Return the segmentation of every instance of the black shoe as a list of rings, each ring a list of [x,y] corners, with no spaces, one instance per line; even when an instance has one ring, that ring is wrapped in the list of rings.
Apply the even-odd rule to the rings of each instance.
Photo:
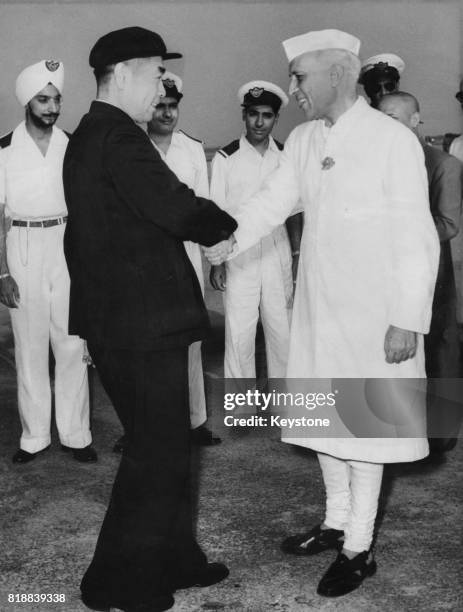
[[[89,445],[83,448],[75,448],[67,446],[61,444],[61,449],[65,452],[72,452],[73,458],[77,461],[85,463],[96,462],[98,458],[95,450]]]
[[[110,612],[110,608],[117,608],[125,612],[162,612],[173,607],[175,601],[172,595],[162,595],[156,598],[152,601],[148,603],[130,604],[125,604],[121,602],[113,601],[107,601],[104,597],[87,595],[82,592],[81,597],[82,601],[86,607],[99,612]]]
[[[202,446],[214,446],[221,443],[222,441],[220,437],[214,437],[212,431],[208,429],[205,425],[200,425],[199,427],[195,428],[190,431],[190,436],[192,444]]]
[[[12,458],[12,462],[22,464],[27,463],[33,460],[41,453],[49,449],[50,445],[41,450],[34,453],[31,453],[22,449],[20,449],[14,454]]]
[[[110,612],[111,604],[103,598],[96,596],[85,595],[82,591],[81,595],[81,599],[85,606],[92,610],[100,612]]]
[[[114,453],[121,454],[125,449],[127,445],[127,439],[125,434],[119,438],[114,445],[112,449]]]
[[[206,587],[217,583],[225,579],[229,574],[229,570],[224,564],[218,563],[208,563],[203,569],[190,572],[192,573],[179,575],[172,578],[172,586],[173,590],[183,589],[193,587]]]
[[[320,581],[317,590],[317,594],[328,597],[336,597],[344,595],[351,592],[359,587],[365,578],[371,576],[376,572],[377,566],[375,561],[372,557],[368,562],[369,552],[365,551],[349,560],[343,553],[339,553],[336,559],[328,569]]]
[[[429,438],[428,441],[429,442],[430,454],[436,454],[434,455],[445,453],[450,451],[454,449],[457,443],[457,438]]]
[[[326,529],[321,529],[321,525],[317,525],[309,532],[288,537],[281,543],[281,550],[285,553],[299,555],[313,555],[331,549],[342,550],[344,531],[330,528]]]

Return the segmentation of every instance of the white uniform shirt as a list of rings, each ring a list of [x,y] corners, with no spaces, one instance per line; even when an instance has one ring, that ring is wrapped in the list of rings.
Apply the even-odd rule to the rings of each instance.
[[[201,142],[192,138],[180,131],[173,132],[171,143],[166,154],[158,147],[153,143],[162,158],[179,179],[195,191],[196,196],[207,198],[209,197],[209,190],[207,170],[207,164],[203,147]]]
[[[269,146],[263,155],[252,146],[243,134],[239,141],[239,148],[229,155],[220,150],[215,155],[212,164],[211,191],[211,199],[232,216],[236,213],[242,203],[259,190],[267,177],[278,167],[281,153],[273,138],[269,137]]]
[[[44,156],[28,133],[24,121],[13,131],[10,145],[0,150],[0,201],[6,203],[8,213],[12,218],[25,220],[51,218],[66,214],[67,210],[64,195],[62,175],[63,160],[68,141],[66,134],[54,125],[46,155]]]
[[[252,146],[243,133],[238,142],[234,142],[216,153],[213,159],[210,191],[211,199],[233,217],[241,207],[239,206],[260,190],[268,177],[278,168],[282,152],[270,135],[268,148],[263,155]],[[241,265],[261,256],[269,248],[275,247],[278,253],[287,302],[291,304],[293,287],[291,267],[292,263],[290,246],[286,227],[282,223],[291,212],[272,231],[271,235],[262,237],[262,245],[258,244],[239,255],[236,260]]]
[[[152,140],[154,146],[159,153],[161,157],[180,180],[193,190],[197,196],[207,198],[209,197],[209,189],[207,167],[206,159],[202,143],[180,131],[172,133],[172,139],[166,155]],[[204,293],[204,277],[202,267],[202,258],[199,245],[189,241],[184,242],[185,249],[195,270],[202,289]]]
[[[456,157],[461,161],[463,162],[463,135],[460,135],[453,140],[450,146],[449,151],[450,154]]]
[[[424,333],[428,332],[439,256],[439,241],[429,207],[427,179],[422,148],[415,135],[398,122],[370,107],[362,97],[328,129],[322,120],[307,122],[295,128],[286,142],[279,168],[271,176],[260,193],[246,202],[235,216],[239,226],[234,235],[241,251],[247,249],[285,219],[300,197],[304,205],[305,217],[291,330],[287,378],[425,378],[423,342],[421,336],[416,357],[399,364],[388,364],[385,359],[384,338],[389,325]],[[427,444],[424,438],[374,439],[321,438],[287,439],[293,442],[343,458],[382,462],[414,460],[426,455]]]

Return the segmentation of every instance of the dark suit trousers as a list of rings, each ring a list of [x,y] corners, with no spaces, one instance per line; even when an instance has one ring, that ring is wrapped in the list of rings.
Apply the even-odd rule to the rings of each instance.
[[[430,441],[431,450],[439,451],[445,449],[452,439],[458,437],[463,415],[462,404],[462,369],[460,345],[456,314],[456,294],[454,274],[450,254],[450,247],[449,242],[443,242],[438,276],[433,303],[432,318],[429,334],[425,336],[426,373],[428,378],[427,412],[428,416],[428,434]],[[442,257],[447,254],[447,258]]]
[[[188,384],[188,346],[153,352],[102,349],[88,342],[89,350],[99,373],[102,383],[114,406],[128,437],[128,446],[122,457],[92,562],[83,578],[81,587],[84,592],[103,594],[113,601],[126,601],[130,603],[146,603],[158,595],[171,592],[171,578],[179,573],[187,574],[207,562],[193,536],[190,497],[190,466]]]

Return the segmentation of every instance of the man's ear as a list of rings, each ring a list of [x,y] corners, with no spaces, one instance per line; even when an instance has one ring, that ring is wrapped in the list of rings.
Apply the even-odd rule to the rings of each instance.
[[[247,110],[246,108],[242,108],[242,120],[244,121],[246,120],[246,116]]]
[[[418,111],[416,111],[411,115],[410,122],[412,128],[415,129],[418,125],[420,122],[420,115]]]
[[[118,88],[121,89],[123,88],[127,77],[127,73],[128,67],[124,62],[119,62],[115,64],[114,70],[115,82]]]
[[[278,121],[280,114],[278,113],[275,114],[275,119],[274,123],[275,125]]]
[[[337,64],[333,64],[330,68],[330,74],[331,86],[336,88],[339,84],[344,74],[344,67],[341,65]]]

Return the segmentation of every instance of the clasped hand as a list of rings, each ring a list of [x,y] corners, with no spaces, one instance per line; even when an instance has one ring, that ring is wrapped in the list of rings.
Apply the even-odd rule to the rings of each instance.
[[[214,245],[210,247],[203,247],[204,253],[209,262],[213,265],[219,265],[227,260],[228,256],[232,253],[234,246],[236,242],[233,235],[226,240],[219,242]]]

